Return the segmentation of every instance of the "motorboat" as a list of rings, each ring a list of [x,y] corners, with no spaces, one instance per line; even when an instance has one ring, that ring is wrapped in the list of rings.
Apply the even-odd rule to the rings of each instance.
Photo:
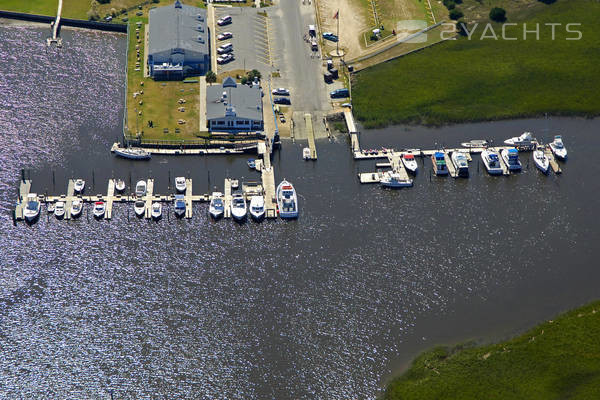
[[[483,148],[487,147],[489,143],[488,142],[487,140],[470,140],[472,141],[460,143],[462,144],[460,145],[467,148]]]
[[[557,135],[554,137],[554,141],[549,144],[551,150],[558,159],[565,160],[567,157],[567,150],[562,140],[562,136],[561,135]]]
[[[85,186],[85,181],[82,179],[76,179],[74,183],[74,189],[75,193],[83,193]]]
[[[276,196],[279,212],[280,218],[297,218],[299,213],[298,208],[298,204],[296,191],[291,183],[284,179],[278,186],[276,190]]]
[[[254,159],[248,159],[247,162],[248,167],[251,169],[256,169],[256,160]]]
[[[458,174],[458,176],[467,177],[469,176],[469,171],[468,160],[466,156],[463,152],[458,151],[454,151],[451,155],[451,160]]]
[[[23,216],[26,222],[33,222],[39,217],[41,205],[37,198],[37,195],[33,193],[29,193],[27,199],[26,206],[23,211]]]
[[[61,201],[57,201],[55,205],[55,209],[54,214],[57,219],[61,219],[64,218],[65,214],[65,203]]]
[[[115,190],[120,193],[124,191],[126,187],[125,184],[125,183],[122,179],[118,179],[115,184]]]
[[[486,149],[481,153],[481,157],[484,164],[487,170],[490,175],[500,175],[504,173],[500,164],[499,154],[495,151]]]
[[[510,171],[518,171],[522,169],[522,165],[520,161],[519,162],[518,150],[514,148],[507,149],[503,149],[501,152],[501,156]]]
[[[185,215],[186,209],[186,205],[184,195],[179,194],[175,196],[174,206],[174,210],[176,217],[181,218]]]
[[[254,220],[259,221],[263,219],[265,215],[265,206],[264,197],[259,195],[251,196],[250,204],[249,209],[250,207],[250,214]]]
[[[76,218],[80,216],[82,212],[83,207],[83,203],[81,199],[76,198],[72,201],[70,213],[71,213],[71,218]]]
[[[382,173],[380,180],[380,184],[384,187],[392,188],[413,187],[413,180],[409,179],[403,178],[399,173],[391,171],[387,171]]]
[[[127,159],[140,160],[147,160],[151,158],[151,154],[143,149],[125,148],[116,148],[114,151],[116,155]]]
[[[55,204],[53,203],[48,203],[47,206],[47,212],[50,213],[54,213],[55,209]]]
[[[104,216],[105,212],[105,203],[102,201],[98,201],[94,203],[93,216],[98,219],[102,218]]]
[[[156,202],[152,204],[151,213],[151,215],[152,219],[157,220],[159,220],[162,216],[162,206],[160,202]]]
[[[230,182],[231,188],[234,189],[238,189],[239,187],[239,180],[235,179],[231,179]]]
[[[432,154],[431,158],[433,166],[434,172],[437,175],[441,176],[448,175],[448,171],[444,155],[444,153],[439,151]]]
[[[547,174],[548,174],[549,170],[549,160],[548,158],[542,149],[537,149],[533,152],[533,156],[534,162],[536,166],[542,173]]]
[[[311,151],[309,147],[305,147],[304,149],[303,147],[303,153],[302,153],[304,161],[305,160],[310,160],[311,158]]]
[[[231,214],[234,219],[238,221],[241,221],[245,219],[247,215],[247,207],[246,202],[242,194],[238,192],[233,194],[231,206]]]
[[[135,193],[137,197],[142,197],[146,195],[147,185],[146,181],[145,180],[141,180],[137,182],[136,187]]]
[[[178,193],[184,193],[186,190],[186,178],[184,177],[176,177],[175,180],[175,187]]]
[[[417,161],[416,160],[413,154],[407,153],[402,156],[402,162],[407,170],[412,173],[417,173],[418,167]]]
[[[212,192],[211,199],[209,207],[209,213],[214,219],[218,219],[224,216],[224,205],[223,194],[220,192]]]
[[[532,132],[524,132],[523,134],[517,137],[513,137],[504,141],[504,143],[509,145],[521,147],[528,147],[534,145],[535,141],[532,136]]]
[[[137,217],[143,217],[145,214],[146,203],[142,200],[136,200],[134,204],[134,211]]]

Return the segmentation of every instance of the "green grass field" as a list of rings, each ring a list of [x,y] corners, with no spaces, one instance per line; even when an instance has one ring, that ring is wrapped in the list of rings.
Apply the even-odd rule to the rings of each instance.
[[[472,39],[463,38],[441,44],[414,54],[366,69],[356,74],[353,81],[353,104],[356,115],[366,128],[382,127],[389,124],[406,123],[439,125],[449,123],[537,116],[547,113],[554,115],[600,115],[600,96],[596,96],[600,81],[598,70],[600,31],[597,21],[600,14],[600,3],[593,0],[560,1],[546,7],[526,22],[531,30],[534,23],[540,23],[540,40],[535,40],[535,35],[530,33],[529,40],[523,40],[523,24],[506,28],[507,37],[518,37],[515,41],[487,39],[481,40],[483,26],[474,31]],[[566,23],[579,23],[583,25],[572,28],[582,31],[582,40],[565,40],[578,35],[566,32]],[[556,30],[555,40],[552,40],[552,30],[544,23],[563,23]],[[494,27],[497,35],[501,35],[501,27],[497,23]]]
[[[56,15],[58,4],[58,0],[2,0],[0,3],[0,10],[19,12],[52,16]],[[63,0],[63,11],[62,15],[66,18],[87,19],[87,13],[90,8],[90,1],[86,0]]]
[[[473,399],[490,400],[494,399],[509,400],[517,399],[536,400],[571,399],[600,399],[600,302],[594,302],[544,323],[517,338],[501,343],[478,347],[449,349],[440,347],[427,352],[418,357],[404,374],[390,382],[382,398],[386,400],[435,400],[469,400]]]

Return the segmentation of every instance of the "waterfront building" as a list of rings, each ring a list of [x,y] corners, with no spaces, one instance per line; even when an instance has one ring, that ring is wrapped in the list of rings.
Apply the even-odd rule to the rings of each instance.
[[[178,0],[172,5],[150,9],[149,16],[148,63],[150,75],[156,80],[181,80],[187,76],[205,74],[210,68],[209,38],[206,20],[206,10],[183,4]]]
[[[257,84],[251,86],[239,84],[232,78],[228,76],[221,85],[211,85],[207,87],[206,112],[207,127],[210,131],[235,133],[240,132],[263,131],[263,115],[261,89]]]

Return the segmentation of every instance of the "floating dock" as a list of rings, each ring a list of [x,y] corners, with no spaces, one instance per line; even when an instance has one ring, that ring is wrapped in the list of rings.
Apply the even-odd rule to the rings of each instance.
[[[312,115],[309,113],[304,114],[306,130],[308,141],[308,146],[310,150],[310,160],[316,160],[317,158],[316,146],[315,141],[314,130],[312,122]]]
[[[257,151],[258,144],[249,144],[233,148],[222,147],[216,148],[158,148],[139,146],[131,146],[130,149],[139,149],[155,155],[219,155],[252,153]],[[112,143],[111,152],[114,152],[118,149],[126,149],[118,143]]]
[[[548,157],[549,163],[551,168],[555,174],[560,174],[563,172],[562,171],[556,160],[556,158],[548,145],[547,145],[543,147],[544,154]]]

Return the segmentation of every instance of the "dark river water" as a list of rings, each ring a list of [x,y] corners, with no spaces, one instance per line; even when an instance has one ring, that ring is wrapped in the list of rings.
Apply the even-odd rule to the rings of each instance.
[[[359,184],[355,173],[375,170],[375,161],[352,161],[346,136],[318,143],[318,162],[301,162],[302,143],[285,142],[274,158],[277,179],[288,178],[300,194],[301,216],[297,221],[269,221],[239,225],[231,221],[210,221],[206,204],[195,204],[193,220],[164,219],[157,223],[137,220],[126,205],[116,205],[112,222],[83,218],[67,222],[44,215],[35,225],[12,224],[11,216],[21,167],[31,176],[35,193],[65,193],[68,178],[83,177],[88,183],[88,193],[105,193],[108,177],[155,178],[155,191],[167,193],[170,176],[192,176],[194,193],[205,193],[215,186],[222,190],[224,176],[257,181],[260,176],[245,166],[246,157],[156,157],[145,163],[115,159],[108,150],[120,133],[123,113],[125,36],[63,29],[64,49],[45,48],[46,29],[0,25],[0,244],[0,398],[46,399],[107,398],[110,389],[118,399],[160,398],[373,399],[389,377],[406,366],[418,352],[433,345],[472,339],[486,341],[505,338],[557,313],[600,296],[598,263],[600,234],[598,223],[600,120],[538,119],[451,126],[439,129],[395,127],[361,134],[362,147],[430,147],[478,138],[501,140],[529,130],[546,142],[556,133],[563,133],[570,155],[562,176],[542,176],[523,153],[524,172],[508,177],[489,177],[473,162],[470,179],[429,178],[429,163],[416,178],[413,189],[394,191]]]

